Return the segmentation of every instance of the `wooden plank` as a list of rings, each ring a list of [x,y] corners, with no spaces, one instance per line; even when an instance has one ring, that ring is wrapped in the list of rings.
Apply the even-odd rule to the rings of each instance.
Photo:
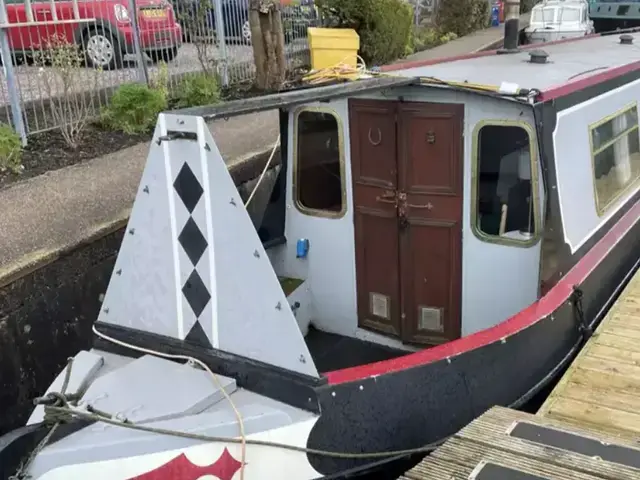
[[[640,351],[633,351],[625,350],[596,342],[589,345],[589,350],[585,354],[591,357],[613,362],[635,365],[640,365]]]
[[[539,443],[514,437],[508,434],[516,422],[525,422],[532,425],[554,429],[588,438],[604,441],[637,451],[640,457],[640,451],[635,441],[621,441],[611,436],[604,437],[598,432],[568,427],[563,423],[507,409],[493,409],[459,432],[458,437],[464,439],[505,451],[524,457],[531,457],[539,460],[546,464],[554,464],[578,472],[582,472],[597,476],[620,478],[631,480],[640,480],[640,469],[638,469],[569,451],[563,448],[557,448]]]
[[[640,415],[638,414],[592,404],[578,400],[561,397],[557,397],[554,402],[551,408],[546,412],[545,416],[553,418],[565,420],[572,419],[578,424],[583,425],[589,425],[602,430],[614,433],[631,438],[636,438],[640,432]]]
[[[637,340],[629,339],[615,335],[612,335],[608,333],[598,333],[596,337],[593,338],[593,343],[600,345],[608,346],[613,348],[617,348],[625,351],[634,352],[640,352],[640,344]],[[576,358],[575,364],[579,363]],[[586,352],[585,355],[589,355]]]
[[[633,425],[627,425],[622,434],[627,435],[640,429],[640,415],[634,414],[633,410],[640,411],[640,270],[634,276],[604,319],[594,334],[539,410],[538,415],[559,418],[578,424],[589,419],[589,425],[595,425],[608,431],[616,430],[621,420],[637,422]],[[587,395],[587,390],[594,390],[592,395]],[[634,402],[633,394],[639,397],[638,401]]]
[[[580,471],[576,471],[554,464],[547,463],[543,460],[530,456],[517,455],[512,452],[499,449],[491,445],[454,437],[430,455],[446,462],[457,464],[466,467],[465,474],[469,474],[483,461],[499,465],[532,475],[542,476],[544,478],[562,480],[599,480],[603,478]]]
[[[640,468],[635,468],[619,461],[606,461],[596,455],[586,455],[570,449],[580,447],[574,444],[557,447],[544,443],[540,436],[530,439],[519,438],[510,434],[518,422],[548,428],[594,440],[596,445],[603,449],[601,455],[607,457],[605,450],[615,445],[626,448],[628,453],[638,452],[633,457],[636,463],[640,462],[640,450],[634,438],[619,439],[612,435],[603,435],[601,431],[567,426],[564,422],[499,407],[494,407],[462,430],[455,436],[402,477],[402,480],[466,480],[481,462],[488,462],[525,473],[551,479],[566,480],[582,479],[587,480],[640,480]]]

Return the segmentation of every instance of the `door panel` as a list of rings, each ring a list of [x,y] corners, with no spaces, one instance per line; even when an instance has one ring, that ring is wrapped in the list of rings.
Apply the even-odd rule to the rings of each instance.
[[[412,218],[402,245],[403,250],[406,275],[402,275],[405,311],[405,317],[403,321],[402,337],[405,342],[425,344],[437,344],[460,337],[460,299],[457,293],[459,286],[456,269],[459,262],[460,246],[460,224],[451,222],[428,221],[418,218]]]
[[[351,146],[352,165],[354,182],[358,184],[365,184],[376,185],[391,188],[396,186],[397,180],[395,103],[386,101],[350,101],[350,121],[352,125]]]
[[[462,105],[452,105],[382,101],[350,101],[351,157],[354,187],[354,211],[358,313],[360,326],[399,337],[405,342],[428,344],[439,343],[460,337],[461,283],[462,160],[462,137],[463,109]]]
[[[353,101],[349,101],[352,174],[354,187],[354,214],[358,317],[360,326],[399,336],[400,328],[399,243],[395,195],[397,179],[396,152],[395,103],[378,101]]]
[[[399,142],[399,162],[400,190],[406,193],[406,203],[399,213],[401,220],[401,276],[403,312],[402,339],[407,342],[434,344],[460,337],[461,287],[462,199],[462,157],[463,105],[414,103],[400,105],[398,118]]]

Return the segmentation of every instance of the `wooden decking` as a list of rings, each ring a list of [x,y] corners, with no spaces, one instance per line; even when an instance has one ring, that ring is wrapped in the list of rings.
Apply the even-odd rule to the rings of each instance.
[[[536,415],[524,413],[496,406],[466,427],[402,477],[401,480],[575,480],[640,480],[640,270],[633,278],[586,345]]]
[[[640,271],[631,281],[572,365],[538,412],[538,415],[553,419],[561,420],[571,425],[588,426],[607,432],[621,438],[638,439],[640,432]]]

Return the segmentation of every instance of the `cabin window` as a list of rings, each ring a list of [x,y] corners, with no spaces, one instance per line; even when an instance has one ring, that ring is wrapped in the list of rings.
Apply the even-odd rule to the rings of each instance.
[[[574,8],[564,7],[561,11],[561,22],[580,22],[580,9]]]
[[[474,233],[483,240],[527,246],[537,242],[538,217],[538,197],[536,152],[533,132],[528,125],[521,123],[498,123],[484,122],[476,128],[475,169],[472,216],[472,224]]]
[[[340,121],[333,112],[317,109],[300,111],[296,116],[296,139],[294,173],[295,179],[294,188],[295,202],[298,208],[305,213],[326,216],[342,216],[345,210],[343,144]]]
[[[609,206],[632,185],[640,178],[640,143],[637,106],[634,105],[595,125],[590,129],[596,204],[598,213],[602,215]]]
[[[557,8],[553,7],[546,7],[542,8],[534,9],[531,20],[532,23],[554,23],[557,10]]]

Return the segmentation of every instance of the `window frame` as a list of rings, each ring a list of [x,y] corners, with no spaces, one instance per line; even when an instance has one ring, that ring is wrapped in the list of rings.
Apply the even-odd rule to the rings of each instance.
[[[345,158],[345,151],[344,130],[342,120],[339,114],[335,109],[328,107],[316,107],[304,106],[296,109],[293,113],[293,131],[292,174],[292,197],[293,203],[298,211],[304,215],[326,218],[338,219],[344,217],[347,211],[346,177]],[[341,180],[341,202],[342,206],[341,210],[336,212],[332,211],[309,208],[301,203],[298,195],[299,189],[299,181],[298,177],[299,169],[298,131],[299,123],[299,115],[305,112],[312,112],[330,114],[335,118],[338,131],[339,159],[339,168]]]
[[[532,247],[540,241],[542,234],[542,226],[540,200],[539,159],[536,133],[533,127],[524,120],[485,119],[477,122],[474,127],[472,135],[471,182],[471,192],[470,227],[474,236],[482,242],[526,248]],[[529,138],[529,152],[531,160],[531,182],[533,209],[534,234],[528,239],[521,239],[502,237],[485,233],[478,226],[478,206],[479,156],[478,148],[480,145],[479,136],[481,129],[486,126],[520,127],[526,132]]]
[[[620,109],[598,121],[588,125],[589,147],[591,159],[591,174],[593,186],[593,198],[596,211],[598,217],[602,217],[609,212],[617,205],[621,198],[628,194],[633,188],[638,186],[640,181],[640,174],[621,190],[620,190],[611,198],[607,204],[601,207],[598,200],[597,181],[595,174],[595,156],[616,143],[619,139],[635,130],[639,137],[640,143],[640,111],[637,100],[628,104]],[[638,122],[634,125],[600,146],[598,149],[594,150],[593,143],[593,131],[599,127],[635,108],[636,110],[636,115]]]

